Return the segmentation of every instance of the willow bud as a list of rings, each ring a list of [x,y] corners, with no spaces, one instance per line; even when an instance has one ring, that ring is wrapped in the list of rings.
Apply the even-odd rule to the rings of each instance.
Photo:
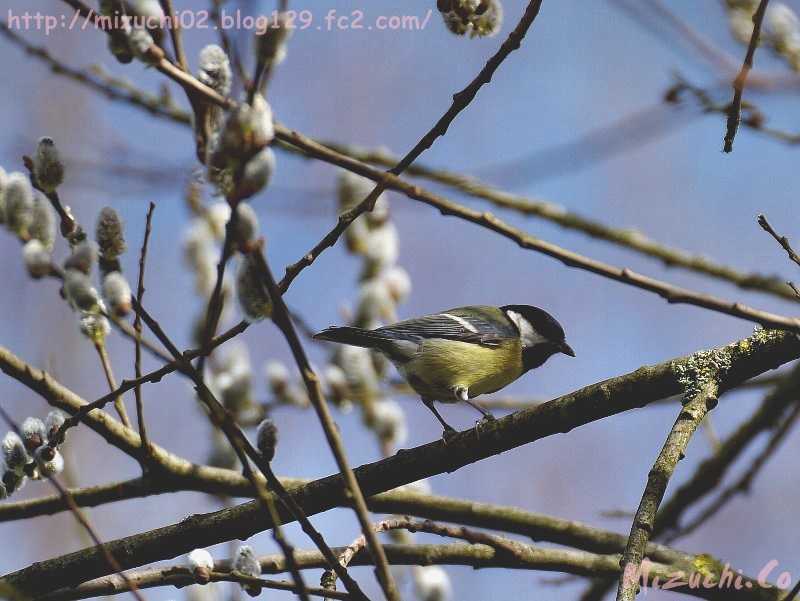
[[[237,550],[233,566],[234,571],[246,576],[253,578],[260,578],[261,574],[261,568],[251,547],[247,545],[242,545]],[[259,595],[261,591],[261,586],[254,584],[242,584],[242,587],[250,596],[255,597]]]
[[[198,583],[204,584],[209,582],[210,577],[210,573],[214,568],[214,560],[210,553],[204,548],[196,548],[187,555],[187,562],[188,566]]]
[[[437,7],[442,15],[445,24],[450,31],[457,35],[468,35],[472,38],[477,37],[490,37],[496,35],[502,27],[503,15],[503,7],[499,0],[437,0]]]
[[[111,327],[108,319],[102,315],[92,314],[86,314],[81,317],[80,324],[80,331],[95,344],[102,344],[107,336],[111,331]]]
[[[223,96],[230,95],[232,80],[232,71],[228,57],[222,48],[214,44],[204,46],[199,55],[199,69],[197,77],[201,82],[210,87]]]
[[[249,322],[257,322],[269,317],[272,312],[272,300],[260,274],[255,259],[250,255],[244,255],[241,260],[236,279],[236,292],[238,301],[243,314]]]
[[[36,180],[40,188],[47,193],[52,193],[63,182],[65,169],[59,153],[52,138],[46,137],[42,137],[39,141],[33,163]]]
[[[71,254],[64,263],[65,270],[74,270],[82,273],[88,276],[91,272],[93,266],[97,258],[97,252],[96,245],[92,242],[88,241],[84,241],[74,247]]]
[[[20,429],[22,435],[22,439],[28,452],[32,452],[46,442],[46,431],[44,422],[40,419],[35,417],[29,417],[24,420]]]
[[[146,64],[153,65],[156,63],[153,56],[149,55],[149,50],[155,43],[151,33],[146,29],[137,27],[131,30],[128,34],[128,41],[131,51],[136,58]]]
[[[113,314],[117,317],[123,317],[129,314],[132,308],[132,294],[130,286],[126,278],[118,271],[112,271],[106,275],[103,281],[103,296]]]
[[[41,474],[45,476],[52,476],[61,473],[64,468],[64,461],[63,456],[58,450],[46,445],[36,449],[35,456],[37,465]]]
[[[25,445],[19,435],[13,431],[9,431],[2,440],[2,449],[3,457],[7,470],[13,471],[21,475],[24,467],[30,460]]]
[[[31,238],[39,240],[47,251],[52,251],[55,242],[56,232],[56,214],[49,201],[40,194],[36,194],[34,200],[31,215],[31,222],[28,229],[28,233]]]
[[[99,213],[95,229],[95,236],[100,253],[104,259],[113,261],[126,251],[126,245],[123,228],[123,223],[115,209],[109,207],[104,207]]]
[[[278,432],[277,427],[273,421],[269,419],[265,419],[258,425],[256,438],[258,449],[267,461],[273,461],[278,440]]]
[[[74,269],[66,269],[64,276],[64,281],[63,288],[66,299],[74,309],[89,313],[98,313],[100,310],[100,298],[95,288],[92,286],[88,276],[82,272]]]
[[[14,172],[9,175],[6,185],[4,197],[5,201],[5,222],[10,230],[20,237],[27,236],[33,213],[34,195],[29,178],[20,172]]]
[[[40,241],[36,239],[31,239],[23,246],[23,257],[24,263],[29,274],[32,278],[37,279],[41,278],[47,275],[51,272],[51,256]]]
[[[273,67],[281,63],[286,58],[287,52],[286,48],[288,39],[292,34],[291,22],[286,12],[280,12],[275,19],[270,21],[264,32],[256,35],[256,42],[255,49],[258,60],[266,67]]]

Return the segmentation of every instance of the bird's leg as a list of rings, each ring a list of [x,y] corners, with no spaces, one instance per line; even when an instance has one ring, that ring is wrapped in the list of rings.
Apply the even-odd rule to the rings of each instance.
[[[443,439],[447,440],[449,438],[456,434],[456,430],[449,425],[442,417],[434,405],[434,401],[427,399],[423,398],[422,400],[426,407],[432,412],[443,427]]]
[[[483,415],[483,419],[489,421],[493,421],[496,419],[491,412],[472,400],[466,400],[465,402],[477,410]]]
[[[478,411],[483,415],[483,419],[489,421],[493,421],[495,418],[490,412],[478,404],[469,399],[468,390],[463,387],[455,387],[454,390],[455,398],[466,403]]]

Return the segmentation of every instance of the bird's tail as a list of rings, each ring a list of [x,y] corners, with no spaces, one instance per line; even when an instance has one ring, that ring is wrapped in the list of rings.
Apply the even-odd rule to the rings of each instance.
[[[382,342],[386,341],[385,337],[378,333],[373,331],[355,327],[344,326],[342,327],[329,327],[314,335],[313,339],[329,341],[337,343],[369,348],[375,348],[380,346]]]

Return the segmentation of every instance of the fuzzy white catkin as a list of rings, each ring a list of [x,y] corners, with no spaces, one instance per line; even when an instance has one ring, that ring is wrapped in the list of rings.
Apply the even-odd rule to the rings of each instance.
[[[152,29],[161,28],[165,20],[165,14],[159,0],[126,0],[128,12],[139,17],[143,17],[148,20],[143,24]]]
[[[503,8],[500,0],[439,0],[437,5],[442,15],[445,24],[450,31],[457,35],[468,35],[472,38],[477,37],[490,37],[496,35],[501,30],[503,19]]]
[[[237,550],[234,561],[233,566],[234,571],[250,577],[257,578],[261,577],[261,568],[251,547],[247,545],[241,545]],[[253,585],[242,585],[242,588],[251,596],[256,596],[260,593],[261,587]]]
[[[128,35],[128,41],[133,55],[141,61],[147,64],[154,64],[153,58],[148,53],[149,48],[155,44],[152,35],[145,28],[137,27],[131,30]]]
[[[36,279],[43,277],[49,274],[51,269],[51,256],[39,240],[35,239],[31,239],[23,246],[23,258],[25,266],[30,276]]]
[[[216,374],[211,381],[211,386],[218,394],[221,401],[226,408],[236,413],[244,410],[252,403],[252,374],[248,371],[240,370],[223,372]]]
[[[229,58],[219,45],[212,44],[204,47],[199,54],[199,65],[198,78],[201,82],[210,87],[223,96],[227,96],[231,92],[232,74]]]
[[[256,35],[256,54],[265,66],[276,66],[285,60],[287,53],[287,42],[293,31],[288,13],[280,12],[275,20],[270,20],[269,25],[264,32]]]
[[[771,42],[777,46],[782,45],[784,41],[797,32],[800,27],[800,20],[794,10],[785,3],[779,2],[769,4],[766,10],[764,26],[766,36]]]
[[[98,216],[95,227],[95,237],[100,254],[107,260],[115,260],[126,251],[126,244],[124,236],[124,229],[122,221],[116,210],[111,207],[103,207]]]
[[[13,431],[7,432],[2,441],[2,450],[4,462],[7,469],[14,471],[18,473],[22,473],[22,469],[30,460],[23,441],[17,433]]]
[[[123,317],[129,314],[132,308],[132,294],[130,285],[124,275],[117,271],[112,271],[106,275],[103,281],[103,297],[114,315],[118,317]]]
[[[240,202],[237,206],[237,232],[239,240],[246,241],[253,241],[259,236],[259,220],[253,208],[247,202]]]
[[[34,172],[39,187],[47,193],[53,192],[64,181],[64,166],[57,148],[52,138],[46,137],[42,137],[38,143],[36,152],[33,160]]]
[[[277,19],[270,19],[269,24],[264,28],[264,32],[256,35],[256,42],[255,46],[256,54],[256,58],[263,63],[265,67],[274,67],[282,63],[286,58],[287,51],[286,48],[287,43],[292,34],[293,29],[288,15],[282,12],[277,15]]]
[[[57,430],[63,425],[66,420],[65,414],[61,411],[56,409],[57,410],[52,410],[46,415],[45,424],[46,432],[48,440],[52,438]]]
[[[31,222],[28,229],[29,236],[40,241],[48,251],[52,251],[55,242],[56,232],[56,214],[49,201],[40,194],[35,194],[31,215]]]
[[[210,553],[204,548],[196,548],[187,555],[187,565],[195,577],[200,581],[207,581],[210,573],[214,568],[214,560]]]
[[[58,450],[43,446],[38,449],[36,453],[36,459],[39,470],[43,476],[52,476],[61,473],[64,468],[64,461],[63,456]]]
[[[242,199],[249,198],[253,196],[268,186],[276,167],[276,162],[275,155],[271,148],[267,147],[260,151],[247,162],[244,168],[241,179],[237,188],[237,196]]]
[[[101,315],[91,314],[84,314],[80,320],[80,329],[83,334],[96,344],[102,343],[111,330],[110,322],[107,318]]]
[[[28,177],[20,172],[13,172],[8,177],[4,192],[5,206],[5,222],[10,230],[19,236],[26,235],[32,218],[34,196],[33,189]]]
[[[382,277],[395,303],[402,303],[407,299],[411,292],[412,286],[411,279],[407,271],[403,267],[395,266],[385,271]]]
[[[95,288],[92,286],[88,276],[82,272],[74,269],[66,269],[64,276],[64,282],[63,287],[64,293],[69,303],[74,309],[89,313],[97,313],[100,309],[100,298]]]
[[[241,259],[236,279],[236,294],[242,312],[247,320],[252,323],[262,320],[270,316],[272,312],[272,301],[257,267],[256,262],[249,254]]]
[[[388,322],[395,322],[395,302],[386,281],[381,278],[373,278],[362,283],[359,289],[359,295],[355,323],[359,327],[372,327],[377,320]]]
[[[274,394],[279,396],[283,394],[289,384],[289,380],[290,376],[289,371],[285,364],[276,360],[270,360],[266,362],[264,370],[267,382],[271,390]]]
[[[348,384],[352,390],[372,393],[379,389],[379,382],[372,359],[372,355],[369,349],[347,345],[343,345],[337,350],[336,357],[336,361],[347,376]]]
[[[388,221],[379,227],[374,229],[369,232],[365,241],[365,256],[372,265],[372,269],[376,271],[394,264],[397,260],[399,255],[399,238],[396,227],[393,223]]]
[[[390,216],[390,207],[388,198],[384,192],[376,200],[376,201],[372,211],[365,213],[364,217],[369,224],[374,227],[378,226],[386,222]]]
[[[22,424],[20,430],[26,449],[30,452],[41,446],[46,440],[46,431],[44,422],[40,418],[34,417],[27,417]]]
[[[397,402],[391,399],[387,399],[373,403],[375,432],[383,439],[395,445],[406,443],[408,433],[406,423],[405,413]]]
[[[78,271],[88,276],[91,271],[93,266],[97,259],[97,248],[95,243],[90,241],[84,241],[74,247],[71,254],[64,263],[65,269]]]
[[[210,230],[217,241],[222,241],[225,235],[226,227],[231,215],[231,210],[230,205],[226,202],[218,202],[211,205],[205,215]]]
[[[273,421],[269,419],[265,419],[258,425],[256,438],[257,442],[257,447],[267,461],[271,461],[274,457],[278,439],[278,431],[277,427]]]
[[[190,267],[195,270],[205,262],[208,254],[215,251],[215,240],[210,226],[206,219],[200,218],[195,218],[189,224],[184,233],[182,242],[185,262]]]
[[[452,597],[452,587],[450,579],[444,569],[438,566],[433,565],[431,566],[418,566],[414,568],[414,581],[419,601],[449,601]]]
[[[274,137],[273,114],[270,106],[261,94],[256,94],[251,104],[243,103],[229,113],[221,135],[217,152],[221,154],[223,159],[228,160],[232,157],[243,156],[249,156],[271,143]],[[219,165],[218,160],[214,163]]]
[[[323,378],[327,386],[327,394],[337,405],[346,400],[349,393],[349,388],[345,372],[338,365],[328,364],[323,373]]]
[[[731,32],[735,39],[741,43],[748,44],[752,35],[753,31],[752,13],[746,10],[734,9],[729,12],[728,19]]]

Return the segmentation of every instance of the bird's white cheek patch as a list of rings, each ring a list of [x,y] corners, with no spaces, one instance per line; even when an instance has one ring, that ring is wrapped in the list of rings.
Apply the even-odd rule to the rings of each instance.
[[[511,310],[507,310],[506,313],[510,319],[514,322],[520,332],[521,341],[523,346],[529,348],[547,341],[547,339],[537,332],[533,327],[528,320],[524,318],[521,314]]]
[[[446,313],[440,314],[445,317],[449,318],[457,322],[463,327],[469,331],[476,333],[478,332],[477,328],[470,323],[465,319],[458,316]]]

